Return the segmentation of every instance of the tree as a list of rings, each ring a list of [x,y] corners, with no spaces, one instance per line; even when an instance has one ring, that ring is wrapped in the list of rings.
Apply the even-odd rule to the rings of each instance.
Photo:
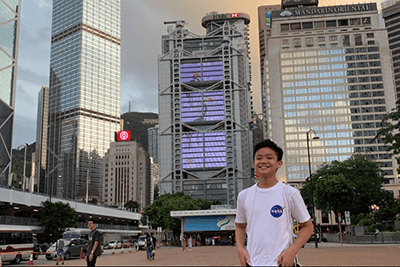
[[[62,237],[63,232],[65,232],[66,228],[72,227],[76,227],[78,216],[73,208],[69,204],[65,204],[61,202],[56,202],[54,203],[47,200],[47,201],[42,202],[43,209],[40,212],[40,217],[42,222],[43,230],[46,240],[50,240],[52,242]]]
[[[382,172],[379,167],[378,163],[372,161],[365,155],[356,154],[342,162],[334,161],[324,166],[312,175],[312,179],[308,179],[305,185],[301,191],[303,197],[307,205],[311,206],[313,193],[317,209],[334,210],[336,217],[339,213],[343,213],[348,210],[353,215],[361,213],[369,213],[371,205],[380,203],[382,199],[383,190],[381,186],[384,180]]]
[[[137,201],[130,200],[125,204],[125,208],[135,210],[133,211],[137,211],[139,209],[139,205]]]
[[[174,218],[170,216],[170,211],[191,210],[200,210],[209,209],[211,205],[210,201],[202,199],[193,199],[192,197],[185,195],[182,191],[174,194],[165,194],[160,196],[154,201],[152,205],[146,207],[142,219],[142,223],[147,221],[154,227],[161,227],[164,229],[173,231],[175,237],[178,237],[180,235],[181,227],[181,223],[180,219]]]
[[[377,134],[373,140],[374,141],[380,138],[383,138],[384,142],[388,147],[387,151],[394,155],[397,161],[399,170],[400,172],[400,156],[399,158],[400,150],[400,99],[396,104],[396,108],[391,111],[393,112],[386,114],[382,121],[385,127],[380,129]]]

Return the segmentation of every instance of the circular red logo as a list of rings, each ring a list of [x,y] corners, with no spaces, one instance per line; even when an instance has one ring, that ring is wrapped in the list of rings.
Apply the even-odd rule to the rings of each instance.
[[[119,134],[119,138],[122,140],[128,140],[130,134],[126,131],[121,131]]]

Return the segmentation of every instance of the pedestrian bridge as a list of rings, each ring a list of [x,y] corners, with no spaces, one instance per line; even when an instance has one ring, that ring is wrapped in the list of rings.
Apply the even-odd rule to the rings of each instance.
[[[97,221],[101,220],[109,222],[109,224],[103,224],[103,231],[120,232],[135,234],[143,232],[139,229],[139,225],[141,217],[140,213],[123,210],[80,202],[55,197],[51,197],[51,202],[57,202],[68,203],[77,213],[80,219],[87,220],[91,217]],[[7,206],[5,210],[5,216],[0,216],[0,224],[14,224],[9,222],[16,220],[8,220],[15,214],[22,211],[31,213],[33,217],[38,217],[34,215],[42,208],[42,202],[49,200],[48,196],[41,195],[27,192],[0,187],[0,206]],[[32,223],[31,227],[38,228],[38,223]],[[84,225],[80,225],[77,227],[85,227]],[[148,227],[140,227],[144,229]]]

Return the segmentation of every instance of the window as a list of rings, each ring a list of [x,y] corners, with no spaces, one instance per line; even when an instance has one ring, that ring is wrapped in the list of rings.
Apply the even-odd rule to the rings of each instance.
[[[281,24],[281,31],[289,31],[289,24]]]
[[[338,26],[348,26],[349,24],[348,25],[348,20],[346,19],[342,19],[344,20],[338,20]]]
[[[291,30],[300,30],[301,28],[301,27],[300,23],[292,23],[290,24]]]
[[[324,42],[325,40],[325,36],[319,36],[318,38],[318,42]]]
[[[367,33],[367,38],[374,38],[374,33]]]
[[[303,22],[302,25],[303,29],[312,29],[313,27],[313,22]]]
[[[311,37],[307,37],[306,40],[306,46],[309,47],[313,46],[313,38]]]
[[[325,26],[325,21],[318,21],[314,22],[314,28],[324,28]]]
[[[289,40],[287,39],[283,39],[282,41],[282,45],[288,45],[289,44]]]
[[[371,23],[371,18],[369,17],[366,17],[362,18],[362,24],[365,25],[370,25]]]
[[[296,48],[301,47],[301,39],[299,38],[295,38],[294,41],[294,47]]]
[[[350,19],[350,25],[361,25],[361,21],[360,18],[356,18],[354,19]]]
[[[330,21],[326,21],[326,27],[336,27],[336,20],[328,20]]]

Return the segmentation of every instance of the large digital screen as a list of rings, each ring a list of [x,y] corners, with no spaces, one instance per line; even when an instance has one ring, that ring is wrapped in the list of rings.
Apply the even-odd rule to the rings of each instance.
[[[181,72],[181,82],[185,83],[192,82],[218,81],[223,79],[223,68],[222,61],[218,61],[214,62],[192,63],[183,63],[180,68]]]
[[[235,230],[235,216],[229,215],[228,216],[224,215],[214,215],[210,216],[190,216],[184,218],[184,232],[205,231],[212,231],[231,230]]]
[[[186,169],[201,168],[217,168],[226,166],[225,132],[221,131],[214,131],[216,132],[196,133],[188,133],[182,135],[182,168]]]
[[[189,123],[195,122],[196,123],[221,121],[225,119],[224,112],[224,92],[218,91],[209,92],[189,93],[182,93],[181,98],[181,118],[182,122]]]

